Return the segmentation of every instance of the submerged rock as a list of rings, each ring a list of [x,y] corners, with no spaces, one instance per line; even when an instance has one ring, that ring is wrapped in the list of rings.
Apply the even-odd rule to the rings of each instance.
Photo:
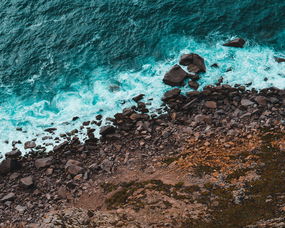
[[[182,86],[184,83],[185,78],[188,76],[187,72],[186,72],[178,65],[176,65],[172,67],[170,71],[165,74],[163,81],[166,84],[172,86]]]
[[[275,57],[274,56],[275,61],[279,63],[285,62],[285,58]]]
[[[223,46],[232,47],[243,48],[243,47],[246,42],[244,39],[240,38],[236,38],[236,39],[230,41],[224,44],[223,45]]]

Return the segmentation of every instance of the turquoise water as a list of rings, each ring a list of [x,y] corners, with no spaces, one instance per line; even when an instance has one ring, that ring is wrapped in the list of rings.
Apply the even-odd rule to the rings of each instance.
[[[253,82],[252,86],[258,89],[270,86],[285,88],[285,64],[278,64],[272,60],[274,56],[285,56],[285,1],[247,0],[239,1],[217,0],[183,0],[179,1],[161,0],[157,1],[135,0],[107,0],[103,1],[93,0],[86,1],[80,0],[1,0],[0,5],[0,104],[0,117],[1,153],[9,151],[13,140],[24,141],[36,138],[39,144],[43,135],[42,129],[52,126],[58,128],[57,135],[80,126],[81,121],[93,119],[99,113],[109,116],[131,104],[130,98],[141,93],[147,93],[146,99],[153,98],[152,107],[159,107],[161,94],[170,88],[162,83],[163,74],[176,62],[182,53],[196,52],[205,58],[208,70],[202,77],[200,84],[204,85],[215,83],[221,75],[228,84],[238,83],[242,84]],[[224,41],[239,35],[249,41],[244,49],[233,49],[220,46]],[[212,70],[209,66],[217,62],[221,68]],[[77,122],[70,122],[73,116],[81,117]],[[228,67],[234,68],[232,72],[225,72]],[[20,126],[24,132],[15,130]],[[266,76],[268,81],[263,81]]]

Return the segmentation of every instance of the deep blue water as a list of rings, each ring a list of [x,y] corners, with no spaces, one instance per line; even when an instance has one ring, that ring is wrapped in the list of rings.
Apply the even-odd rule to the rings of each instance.
[[[196,52],[205,58],[207,66],[215,62],[219,63],[221,69],[209,69],[200,82],[203,86],[215,82],[222,75],[229,84],[253,82],[253,87],[260,88],[273,85],[285,89],[285,65],[273,62],[273,56],[282,56],[285,51],[285,1],[253,0],[232,1],[228,0],[182,0],[178,1],[162,0],[153,1],[147,0],[87,0],[1,0],[0,5],[0,115],[1,153],[7,152],[11,147],[11,140],[24,140],[36,138],[39,143],[41,136],[36,135],[42,132],[42,128],[53,126],[58,128],[58,134],[79,126],[80,122],[67,125],[62,122],[70,121],[73,116],[80,116],[81,120],[92,119],[98,112],[109,116],[123,108],[122,100],[127,100],[125,106],[130,105],[129,98],[142,92],[148,94],[147,98],[154,98],[153,107],[159,107],[161,94],[170,87],[163,85],[161,80],[164,74],[177,60],[180,54],[187,52]],[[221,47],[222,42],[237,35],[249,41],[244,49],[236,49]],[[224,73],[227,67],[233,67],[233,72]],[[27,133],[16,131],[16,127],[22,127]],[[267,82],[262,81],[264,77],[270,78]],[[9,144],[3,143],[7,139]]]

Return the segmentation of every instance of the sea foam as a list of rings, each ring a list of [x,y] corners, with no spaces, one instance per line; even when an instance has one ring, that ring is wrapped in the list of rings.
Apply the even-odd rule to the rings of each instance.
[[[108,66],[95,68],[84,80],[76,80],[67,88],[60,88],[60,80],[53,97],[45,99],[34,98],[31,90],[31,97],[23,99],[9,93],[9,88],[5,89],[9,97],[0,107],[0,129],[1,139],[0,146],[2,155],[12,149],[12,141],[19,141],[23,143],[28,140],[36,139],[36,144],[51,143],[55,144],[53,139],[61,134],[80,127],[82,122],[88,120],[94,120],[97,114],[101,114],[105,117],[111,117],[117,112],[134,104],[131,98],[142,93],[146,95],[144,100],[152,103],[149,108],[153,113],[161,104],[161,98],[164,92],[171,88],[162,82],[163,76],[173,65],[177,64],[181,54],[194,52],[205,58],[207,69],[207,73],[201,75],[199,82],[201,89],[207,85],[216,83],[220,77],[224,77],[224,83],[232,85],[239,84],[250,84],[249,88],[259,89],[274,86],[283,89],[285,88],[285,63],[276,63],[273,56],[282,56],[271,48],[249,43],[245,48],[231,48],[222,46],[223,41],[213,42],[198,42],[188,37],[175,38],[172,43],[166,38],[160,42],[163,54],[168,57],[162,61],[158,61],[151,57],[141,60],[141,70],[130,70],[123,72],[117,72],[110,80],[110,70]],[[42,136],[50,136],[44,129],[50,127],[57,128],[52,139],[43,141]],[[78,135],[81,140],[85,139],[85,130],[82,130]],[[39,78],[32,76],[27,83],[34,83]],[[185,92],[190,90],[187,84],[181,89]],[[24,152],[22,143],[15,146]],[[99,136],[99,129],[94,125],[96,135]],[[215,63],[219,64],[219,68],[209,67]],[[74,116],[81,117],[76,121],[71,121]],[[15,130],[21,127],[23,131]],[[50,144],[47,149],[53,149]]]

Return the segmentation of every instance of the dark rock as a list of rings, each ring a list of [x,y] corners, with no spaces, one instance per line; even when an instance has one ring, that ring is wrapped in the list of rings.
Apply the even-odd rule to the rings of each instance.
[[[15,170],[19,169],[20,167],[20,163],[16,160],[9,158],[8,158],[4,160],[0,163],[0,174],[6,174]]]
[[[180,89],[176,88],[173,89],[168,91],[164,94],[164,95],[162,100],[166,101],[167,100],[175,98],[180,95],[181,91]]]
[[[198,72],[196,73],[202,72],[206,72],[206,68],[205,66],[204,59],[200,56],[198,54],[193,53],[189,54],[185,54],[181,56],[179,64],[186,66],[193,65],[197,66],[198,70]]]
[[[189,85],[192,89],[197,90],[199,88],[199,84],[197,82],[193,80],[191,80],[190,82],[189,80]]]
[[[206,101],[205,103],[205,107],[212,109],[216,109],[217,107],[217,103],[214,101]]]
[[[225,46],[232,47],[243,48],[243,47],[246,42],[244,39],[240,38],[236,38],[236,39],[230,41],[222,45]]]
[[[190,79],[195,81],[200,79],[200,76],[197,74],[190,74],[189,77]]]
[[[188,66],[188,71],[195,73],[207,72],[206,71],[206,67],[203,58],[197,54],[193,53],[189,54],[186,54],[182,55],[179,62],[181,65]]]
[[[210,66],[213,68],[219,68],[219,65],[216,63],[215,63]]]
[[[36,143],[33,141],[27,141],[26,143],[25,141],[24,147],[25,149],[29,149],[34,148],[36,147]]]
[[[189,75],[178,65],[176,65],[172,67],[170,71],[165,74],[163,81],[166,84],[172,86],[182,86],[184,83],[184,79]]]
[[[21,151],[17,149],[13,150],[12,151],[5,154],[6,158],[15,158],[13,159],[18,158],[21,156]]]
[[[96,120],[101,120],[103,116],[99,114],[99,115],[96,116]]]
[[[21,179],[20,180],[21,185],[25,188],[29,188],[33,186],[34,184],[33,177],[31,176],[26,177]]]
[[[80,118],[77,116],[75,117],[74,118],[73,116],[72,121],[75,121]]]
[[[111,134],[115,133],[116,128],[115,127],[111,125],[106,125],[108,126],[101,127],[100,132],[100,133],[102,136],[106,136],[107,134]]]
[[[48,158],[43,158],[35,160],[35,166],[37,169],[49,167],[52,163],[53,159],[52,157],[46,157]]]
[[[140,101],[141,100],[142,100],[145,95],[144,94],[140,94],[140,95],[133,97],[132,100],[134,100],[136,102]]]
[[[45,131],[51,133],[52,133],[58,129],[56,128],[48,128],[43,131]]]
[[[53,150],[56,151],[64,149],[66,145],[67,146],[68,145],[68,141],[65,141],[60,144],[54,147]]]
[[[1,199],[1,202],[12,201],[16,198],[16,197],[15,193],[10,193],[6,195]]]
[[[275,61],[279,63],[285,62],[285,58],[275,57],[274,56]]]

